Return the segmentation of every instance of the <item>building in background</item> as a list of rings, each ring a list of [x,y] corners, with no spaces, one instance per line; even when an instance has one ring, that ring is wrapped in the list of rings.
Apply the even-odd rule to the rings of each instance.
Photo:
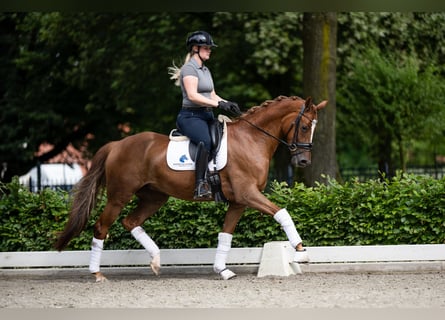
[[[19,177],[19,180],[21,184],[28,187],[30,191],[37,192],[45,188],[69,190],[84,176],[90,167],[91,161],[85,158],[82,152],[74,147],[72,144],[69,144],[65,150],[43,164],[38,164],[25,174]],[[42,143],[36,153],[37,157],[50,151],[54,146],[48,143]]]

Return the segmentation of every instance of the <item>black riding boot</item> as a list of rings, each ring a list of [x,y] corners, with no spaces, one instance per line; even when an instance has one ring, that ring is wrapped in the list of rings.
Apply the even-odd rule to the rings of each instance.
[[[212,198],[212,193],[209,185],[206,179],[206,174],[208,167],[208,156],[209,156],[208,152],[205,148],[203,142],[200,142],[197,148],[195,162],[195,186],[194,199],[208,199]]]

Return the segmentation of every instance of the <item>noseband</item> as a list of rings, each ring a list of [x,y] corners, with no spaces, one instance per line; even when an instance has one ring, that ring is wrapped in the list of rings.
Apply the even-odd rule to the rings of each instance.
[[[291,125],[286,135],[287,136],[294,125],[295,125],[295,129],[293,138],[290,144],[285,141],[285,140],[278,138],[247,120],[243,118],[239,118],[245,121],[254,127],[268,136],[278,141],[286,146],[289,150],[292,155],[296,155],[300,154],[304,152],[310,152],[313,146],[312,141],[313,134],[315,129],[315,126],[317,122],[316,120],[312,120],[311,142],[305,143],[298,142],[298,133],[301,119],[303,116],[307,118],[304,114],[305,104],[303,104],[299,113],[295,120]],[[297,149],[303,149],[303,151],[297,153]]]

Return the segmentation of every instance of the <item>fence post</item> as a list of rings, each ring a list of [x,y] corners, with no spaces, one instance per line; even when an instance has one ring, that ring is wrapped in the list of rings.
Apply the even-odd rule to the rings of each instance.
[[[41,190],[41,168],[40,161],[38,161],[37,164],[37,191],[40,192]]]

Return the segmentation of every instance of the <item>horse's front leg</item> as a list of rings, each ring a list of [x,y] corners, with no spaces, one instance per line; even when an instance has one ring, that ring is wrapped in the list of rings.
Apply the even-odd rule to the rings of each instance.
[[[292,219],[287,210],[284,208],[277,211],[273,216],[276,221],[281,225],[291,244],[296,250],[294,256],[293,261],[299,263],[304,263],[309,262],[309,257],[306,251],[303,246],[302,240],[298,232]]]
[[[239,221],[244,210],[245,206],[240,205],[236,205],[231,203],[225,217],[224,224],[222,230],[218,235],[218,245],[216,251],[215,259],[213,268],[215,272],[219,274],[223,280],[228,280],[236,277],[236,274],[226,267],[226,263],[229,252],[231,248],[232,236],[236,226]]]
[[[247,206],[260,211],[261,212],[271,215],[281,226],[293,248],[296,250],[293,261],[299,263],[304,263],[309,262],[309,257],[303,246],[303,242],[289,213],[285,208],[280,208],[265,197],[262,193],[255,189],[252,189],[251,192],[245,192],[250,196],[240,200],[246,203]]]

